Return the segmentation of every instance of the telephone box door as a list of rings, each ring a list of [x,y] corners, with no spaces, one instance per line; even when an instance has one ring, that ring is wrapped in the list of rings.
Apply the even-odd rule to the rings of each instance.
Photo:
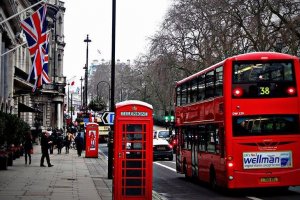
[[[115,147],[114,162],[114,192],[113,199],[132,199],[136,200],[143,199],[152,199],[152,182],[153,138],[153,130],[152,111],[149,112],[148,118],[136,117],[123,117],[118,118],[118,112],[116,110],[114,143]],[[130,115],[130,112],[123,112],[124,115]]]

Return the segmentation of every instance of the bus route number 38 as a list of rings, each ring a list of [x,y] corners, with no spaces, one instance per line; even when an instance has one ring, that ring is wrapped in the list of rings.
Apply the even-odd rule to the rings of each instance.
[[[266,95],[270,95],[270,88],[268,87],[259,87],[259,94],[263,96]]]

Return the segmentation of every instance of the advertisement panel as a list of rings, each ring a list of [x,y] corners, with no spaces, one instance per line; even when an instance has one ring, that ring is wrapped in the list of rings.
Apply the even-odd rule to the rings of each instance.
[[[290,151],[283,151],[281,152],[275,151],[273,152],[244,152],[243,155],[243,168],[246,169],[254,169],[273,168],[291,168],[292,166],[292,152]]]

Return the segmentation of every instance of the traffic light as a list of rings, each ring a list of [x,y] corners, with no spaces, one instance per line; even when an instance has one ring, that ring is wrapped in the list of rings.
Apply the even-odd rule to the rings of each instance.
[[[170,122],[174,122],[175,117],[172,115],[170,117]]]
[[[169,115],[168,111],[165,111],[165,115],[164,118],[166,123],[168,123],[170,121],[169,116]]]
[[[164,116],[165,122],[169,122],[169,116]]]

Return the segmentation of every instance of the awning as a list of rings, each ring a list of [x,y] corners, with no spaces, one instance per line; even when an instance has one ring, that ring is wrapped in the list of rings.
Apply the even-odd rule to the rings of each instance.
[[[18,105],[18,112],[32,112],[37,113],[41,113],[43,112],[37,109],[38,108],[33,108],[24,104],[19,102]]]

